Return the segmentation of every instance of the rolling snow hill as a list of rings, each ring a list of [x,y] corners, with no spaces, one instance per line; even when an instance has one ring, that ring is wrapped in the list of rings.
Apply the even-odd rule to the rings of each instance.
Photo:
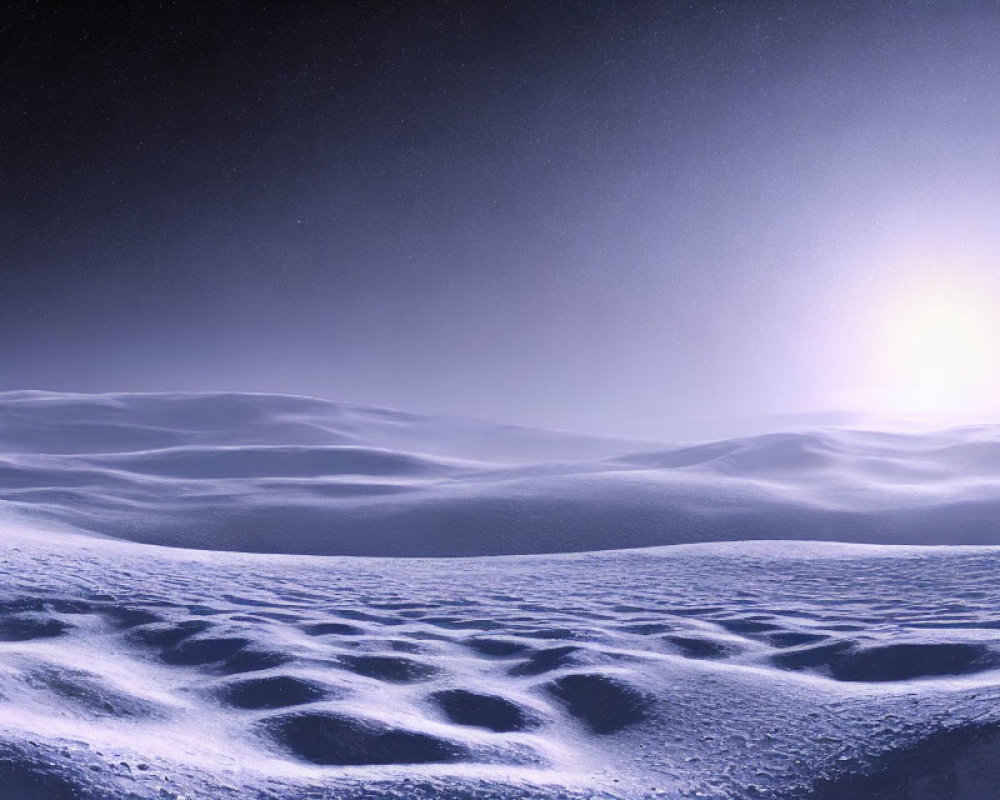
[[[0,504],[26,518],[134,541],[191,548],[275,553],[382,556],[465,556],[587,551],[695,542],[776,538],[906,544],[1000,544],[1000,426],[970,426],[924,433],[830,430],[770,434],[678,447],[449,418],[436,418],[290,396],[233,394],[68,395],[18,391],[0,395]]]

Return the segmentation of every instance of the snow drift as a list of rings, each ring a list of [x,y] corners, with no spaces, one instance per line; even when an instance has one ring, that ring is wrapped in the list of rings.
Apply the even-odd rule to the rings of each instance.
[[[918,544],[999,543],[1000,535],[1000,426],[972,426],[922,433],[827,430],[765,435],[678,447],[449,418],[436,418],[291,396],[238,394],[126,394],[93,396],[19,391],[0,395],[0,503],[30,518],[128,540],[185,547],[273,553],[391,556],[463,556],[585,551],[706,541],[776,538]]]
[[[63,395],[21,391],[0,396],[0,789],[7,800],[347,800],[369,798],[420,800],[633,800],[691,797],[738,800],[1000,800],[1000,548],[790,542],[797,538],[942,543],[996,541],[1000,427],[969,427],[918,434],[832,430],[774,434],[678,447],[412,415],[303,398],[260,395]],[[740,538],[764,540],[625,550],[634,545]],[[453,559],[347,558],[348,554],[479,557]]]

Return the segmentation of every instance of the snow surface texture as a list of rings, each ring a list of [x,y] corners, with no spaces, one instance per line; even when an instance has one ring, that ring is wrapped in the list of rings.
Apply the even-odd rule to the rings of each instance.
[[[0,782],[7,800],[82,798],[609,798],[692,797],[800,800],[981,800],[1000,797],[1000,627],[999,550],[992,548],[894,548],[799,543],[705,545],[587,554],[452,560],[355,559],[220,553],[166,548],[9,528],[3,542],[0,623]]]
[[[35,519],[123,539],[174,546],[253,552],[374,556],[468,556],[586,551],[705,541],[778,538],[912,544],[1000,544],[1000,426],[967,426],[938,432],[902,433],[832,430],[765,435],[678,447],[452,419],[425,417],[306,398],[271,395],[71,395],[19,392],[0,394],[0,503]]]
[[[909,541],[994,541],[990,511],[1000,465],[998,429],[979,427],[916,435],[846,432],[771,435],[679,448],[409,415],[301,398],[251,395],[61,395],[29,392],[0,395],[0,796],[3,800],[242,799],[709,798],[731,800],[1000,800],[1000,548],[887,546],[766,540],[615,551],[611,547],[712,538],[818,536]],[[318,556],[307,553],[480,556],[454,559]],[[547,551],[546,555],[483,557],[498,552]]]

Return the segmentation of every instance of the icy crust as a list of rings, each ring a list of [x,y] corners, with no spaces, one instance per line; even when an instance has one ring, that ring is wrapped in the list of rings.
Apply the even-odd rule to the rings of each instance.
[[[0,394],[0,505],[45,522],[144,543],[222,550],[327,555],[436,557],[568,552],[740,539],[796,539],[919,544],[1000,544],[1000,425],[969,427],[913,434],[832,430],[764,435],[681,448],[450,418],[428,417],[300,397],[236,394],[70,395],[19,391]]]
[[[821,545],[744,544],[559,556],[430,561],[274,556],[197,552],[10,529],[4,533],[0,564],[0,782],[7,798],[611,798],[684,797],[822,799],[995,798],[1000,736],[1000,550],[988,549],[873,548]]]

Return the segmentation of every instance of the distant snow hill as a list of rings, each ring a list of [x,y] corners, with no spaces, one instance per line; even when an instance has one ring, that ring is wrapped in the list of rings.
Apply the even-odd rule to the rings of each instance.
[[[430,417],[294,396],[247,394],[124,394],[94,395],[0,392],[0,503],[5,511],[46,523],[139,542],[204,549],[280,553],[391,556],[459,556],[569,552],[723,540],[786,539],[919,544],[1000,543],[1000,426],[970,426],[921,434],[839,430],[771,434],[679,447],[442,417]]]

